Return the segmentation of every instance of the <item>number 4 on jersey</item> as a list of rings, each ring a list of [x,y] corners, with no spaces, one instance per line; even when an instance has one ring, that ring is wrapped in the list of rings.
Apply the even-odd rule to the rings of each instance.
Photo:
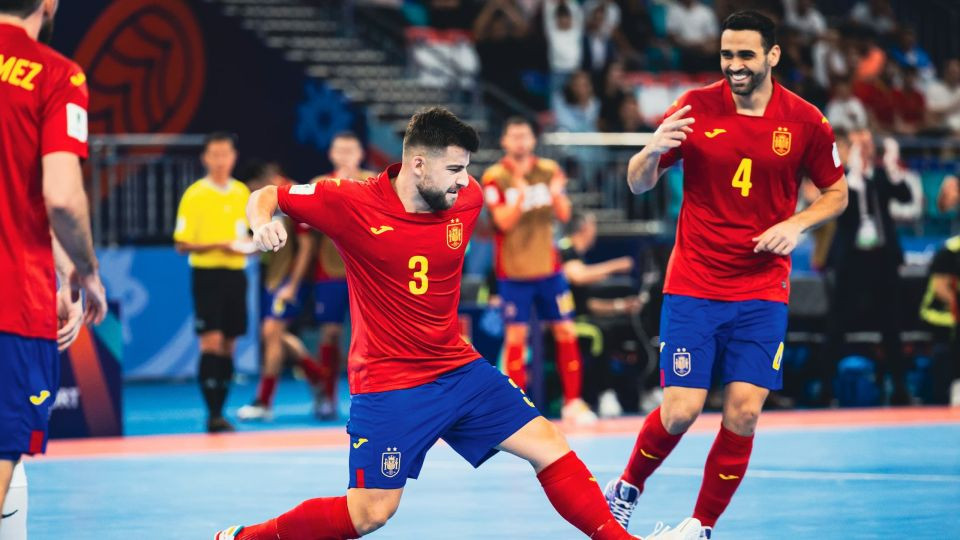
[[[742,197],[748,197],[752,185],[751,181],[752,161],[750,158],[743,158],[740,163],[732,181],[732,186],[735,188],[739,188]]]

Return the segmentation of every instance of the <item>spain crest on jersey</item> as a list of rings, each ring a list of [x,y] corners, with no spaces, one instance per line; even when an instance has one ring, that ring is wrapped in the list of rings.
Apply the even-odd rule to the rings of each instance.
[[[790,152],[791,146],[792,135],[786,127],[778,127],[773,133],[772,146],[774,153],[780,156],[785,156]]]
[[[447,225],[446,232],[446,242],[448,247],[455,250],[461,246],[463,242],[463,224],[457,219]]]
[[[682,348],[677,350],[673,355],[673,370],[676,375],[682,377],[688,375],[691,371],[692,362],[691,355],[685,348]]]
[[[382,464],[381,471],[384,476],[390,478],[394,477],[399,473],[400,469],[401,452],[397,451],[397,448],[387,448],[387,451],[382,454]]]

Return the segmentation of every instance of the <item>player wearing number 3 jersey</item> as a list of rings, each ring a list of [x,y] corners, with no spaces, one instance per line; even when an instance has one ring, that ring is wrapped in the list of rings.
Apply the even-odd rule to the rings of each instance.
[[[734,13],[725,21],[719,47],[723,81],[684,94],[669,110],[649,145],[631,159],[627,175],[632,192],[651,190],[662,172],[682,160],[684,176],[683,203],[677,226],[676,243],[668,265],[661,318],[660,363],[664,402],[647,417],[625,472],[607,486],[606,495],[613,512],[625,526],[647,477],[660,465],[701,411],[708,391],[715,377],[726,386],[721,430],[707,459],[703,483],[693,516],[703,522],[702,538],[710,538],[715,522],[730,501],[747,468],[757,419],[768,392],[782,387],[781,359],[786,328],[789,291],[790,255],[801,232],[839,214],[846,207],[847,187],[831,127],[820,111],[773,80],[770,73],[781,57],[772,20],[750,11]],[[801,178],[810,177],[822,194],[808,209],[795,214]]]
[[[415,114],[404,137],[403,163],[391,166],[377,177],[362,181],[329,178],[310,185],[260,189],[251,196],[247,211],[260,249],[277,250],[286,242],[286,229],[270,219],[277,206],[295,220],[306,223],[332,238],[345,262],[353,330],[348,365],[352,401],[347,429],[350,436],[349,488],[345,497],[315,498],[272,520],[248,527],[233,527],[218,533],[215,540],[299,540],[356,538],[382,527],[397,509],[407,478],[417,478],[428,450],[441,438],[475,468],[502,449],[529,461],[556,511],[585,534],[596,540],[633,538],[619,525],[606,505],[600,487],[554,425],[544,419],[520,388],[486,361],[460,336],[457,313],[464,253],[483,203],[480,185],[465,171],[479,143],[475,131],[443,108],[433,108]],[[655,533],[648,540],[694,540],[701,525],[690,518],[677,529]]]

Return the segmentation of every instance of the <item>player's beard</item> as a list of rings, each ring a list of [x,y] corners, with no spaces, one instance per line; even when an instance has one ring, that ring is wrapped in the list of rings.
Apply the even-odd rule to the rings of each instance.
[[[443,190],[432,187],[428,187],[423,185],[417,185],[417,190],[421,197],[432,211],[435,212],[446,210],[452,207],[456,200],[455,197],[452,202],[447,200],[447,195],[450,194],[448,190]]]
[[[751,95],[763,82],[769,74],[770,68],[768,63],[764,60],[763,69],[758,72],[753,72],[745,68],[737,71],[740,72],[747,72],[749,75],[744,86],[735,86],[742,83],[735,83],[732,78],[732,72],[728,69],[724,73],[733,94],[747,96]]]

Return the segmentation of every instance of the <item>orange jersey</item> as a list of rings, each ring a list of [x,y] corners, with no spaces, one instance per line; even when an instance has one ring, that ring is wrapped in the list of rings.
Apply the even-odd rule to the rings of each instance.
[[[556,161],[540,158],[532,158],[537,161],[523,177],[527,184],[524,188],[523,214],[512,230],[505,232],[498,229],[495,237],[496,273],[499,278],[531,280],[550,276],[560,270],[560,259],[554,241],[554,211],[550,185],[551,179],[564,174]],[[513,203],[520,195],[513,173],[515,164],[506,157],[485,171],[482,178],[486,203],[491,209],[504,204]]]

